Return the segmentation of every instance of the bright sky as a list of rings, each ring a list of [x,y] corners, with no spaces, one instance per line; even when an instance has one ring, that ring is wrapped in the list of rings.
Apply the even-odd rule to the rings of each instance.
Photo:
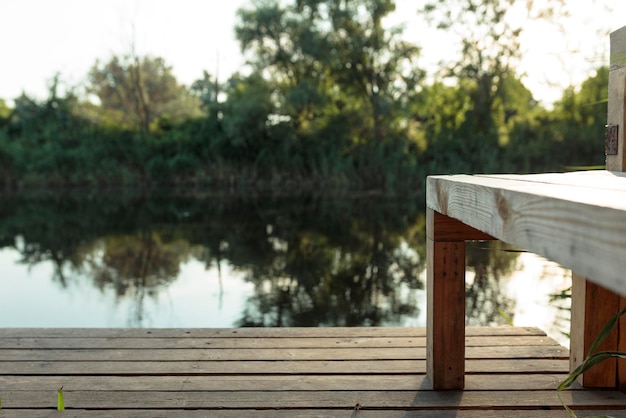
[[[0,0],[0,38],[2,45],[0,52],[0,98],[12,99],[24,92],[46,97],[46,83],[58,72],[70,85],[80,83],[97,59],[106,61],[114,54],[124,55],[133,41],[140,55],[149,54],[162,57],[172,66],[179,82],[187,85],[202,77],[203,70],[216,74],[216,61],[219,53],[220,76],[225,78],[243,64],[238,45],[234,38],[235,11],[249,1],[241,0]]]
[[[23,92],[45,98],[47,81],[58,71],[69,86],[83,82],[89,69],[99,59],[105,61],[113,54],[124,54],[134,42],[138,53],[163,57],[172,66],[179,81],[188,85],[202,76],[203,69],[215,74],[219,60],[219,76],[224,80],[244,64],[233,32],[236,9],[249,4],[250,0],[0,0],[0,38],[2,42],[0,53],[0,98],[13,99]],[[559,98],[563,87],[588,78],[589,69],[607,63],[608,37],[595,33],[600,21],[609,29],[614,30],[626,24],[626,2],[612,2],[613,12],[609,13],[603,6],[612,0],[569,0],[574,14],[568,25],[569,33],[566,42],[545,26],[537,25],[525,29],[522,66],[527,74],[526,83],[537,98],[550,102]],[[392,21],[406,23],[406,38],[424,48],[422,58],[417,64],[423,67],[435,63],[449,55],[456,48],[452,42],[434,34],[417,21],[416,10],[423,1],[397,0],[397,11]],[[564,53],[573,49],[580,50],[579,54]]]

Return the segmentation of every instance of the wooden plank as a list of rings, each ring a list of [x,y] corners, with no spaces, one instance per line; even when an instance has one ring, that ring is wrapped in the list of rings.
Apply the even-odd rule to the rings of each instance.
[[[450,214],[446,209],[455,208],[462,203],[467,204],[471,208],[497,208],[505,202],[499,202],[497,192],[506,192],[519,197],[542,198],[554,201],[560,201],[572,208],[576,209],[580,206],[587,206],[599,208],[611,208],[622,212],[626,207],[626,203],[623,199],[626,194],[626,177],[623,173],[602,171],[583,171],[585,172],[564,173],[545,175],[450,175],[428,176],[427,181],[427,206],[442,214],[458,219],[470,226],[474,225]],[[489,199],[474,201],[476,191],[483,189],[492,192]],[[612,186],[607,188],[602,187],[601,179],[612,179]],[[588,183],[588,187],[577,186],[576,181],[583,183]],[[599,187],[591,187],[594,181],[598,182]],[[450,196],[454,196],[461,201],[450,200]],[[554,182],[548,182],[548,178],[553,178]],[[482,210],[476,214],[481,215]],[[602,172],[604,177],[599,177]]]
[[[62,385],[66,391],[86,390],[93,391],[168,391],[172,390],[199,391],[249,391],[261,388],[265,391],[326,391],[351,389],[363,391],[370,390],[413,390],[427,386],[426,375],[412,374],[410,375],[363,375],[359,376],[341,375],[309,375],[287,376],[257,375],[231,375],[206,377],[205,376],[73,376],[70,380],[63,376],[0,376],[0,386],[3,391],[37,390],[42,391],[54,391]],[[486,379],[484,375],[466,375],[466,390],[548,390],[556,388],[568,375],[564,373],[553,374],[495,374]]]
[[[339,338],[312,337],[302,338],[165,338],[158,337],[146,338],[122,338],[118,339],[93,337],[94,338],[50,338],[10,337],[0,338],[0,350],[5,349],[90,349],[94,348],[107,349],[182,349],[219,348],[223,349],[246,348],[331,348],[361,347],[368,348],[419,347],[426,347],[426,336],[417,337],[373,337]],[[495,336],[466,336],[465,347],[522,346],[543,346],[558,345],[555,341],[543,335],[520,336],[516,335],[504,337]]]
[[[427,372],[434,389],[462,389],[464,385],[465,355],[465,242],[436,242],[427,238]]]
[[[107,362],[100,361],[92,362],[77,361],[69,362],[32,361],[18,362],[0,362],[0,375],[65,375],[69,376],[84,375],[178,375],[182,376],[195,375],[260,374],[283,374],[287,375],[306,374],[331,375],[338,374],[352,374],[356,375],[369,374],[424,374],[426,370],[426,360],[333,361],[287,361],[238,361],[140,362],[125,361]],[[466,360],[466,373],[502,373],[513,374],[536,373],[564,373],[568,371],[569,360],[557,359],[491,359],[487,360]]]
[[[330,409],[324,408],[322,409],[286,409],[254,410],[250,409],[240,410],[235,409],[227,410],[222,409],[214,410],[164,409],[160,410],[132,409],[119,409],[111,411],[76,409],[67,410],[63,413],[64,417],[76,416],[103,417],[109,417],[113,416],[121,418],[131,417],[142,418],[153,418],[157,416],[170,416],[190,418],[217,416],[224,418],[239,418],[243,417],[260,418],[300,417],[379,418],[526,418],[530,416],[544,418],[561,418],[566,417],[563,409],[548,410],[536,409],[532,410],[524,409],[507,409],[493,410],[481,409],[456,411],[452,410],[434,410],[390,409],[378,410]],[[2,418],[46,418],[57,415],[56,411],[31,409],[10,410],[5,408],[2,412]],[[583,410],[574,408],[574,412],[582,416],[608,416],[619,417],[624,415],[624,409]]]
[[[224,337],[177,338],[175,330],[165,332],[168,337],[130,333],[120,339],[92,335],[93,340],[86,343],[72,332],[74,340],[61,338],[62,333],[52,333],[53,337],[39,338],[35,332],[26,338],[11,337],[0,351],[0,358],[21,357],[23,361],[0,361],[0,396],[3,401],[2,416],[55,416],[56,388],[64,387],[66,416],[248,416],[341,416],[368,417],[411,416],[436,417],[565,416],[554,389],[566,376],[568,360],[548,358],[563,355],[563,348],[535,329],[468,329],[468,340],[476,344],[467,349],[465,391],[433,391],[425,374],[426,360],[369,360],[370,357],[424,357],[424,336],[368,337],[325,336],[325,329],[303,332],[307,337],[280,338],[271,330],[268,343],[252,333],[230,340]],[[563,395],[566,402],[576,405],[579,410],[608,409],[614,416],[626,407],[626,399],[621,393],[602,391],[588,392],[578,387]],[[317,356],[340,357],[348,354],[362,356],[365,360],[306,360]],[[181,345],[159,348],[161,342],[178,344],[176,340],[195,341],[197,349]],[[222,348],[204,348],[207,341],[223,344]],[[274,360],[227,360],[253,357]],[[93,345],[105,341],[109,348]],[[93,358],[99,361],[81,361],[85,358]],[[540,357],[523,359],[519,355]],[[115,346],[120,342],[127,345],[123,348]],[[198,360],[209,357],[221,360]],[[49,361],[36,361],[41,356]]]
[[[619,194],[613,191],[597,190],[581,193],[572,187],[566,189],[551,185],[542,185],[538,188],[537,183],[461,175],[457,176],[430,176],[427,181],[427,204],[429,208],[456,219],[503,241],[544,256],[565,266],[618,293],[626,295],[626,259],[623,255],[626,244],[626,193]]]
[[[567,188],[574,188],[578,190],[582,190],[586,193],[586,189],[595,190],[599,189],[621,193],[626,192],[626,173],[617,171],[597,170],[590,170],[586,171],[529,174],[522,175],[516,174],[500,174],[490,175],[476,174],[475,177],[484,177],[488,179],[497,179],[527,183],[538,183],[539,188],[543,185],[554,186],[567,186]]]
[[[161,329],[155,328],[146,329],[142,328],[26,328],[0,328],[0,339],[9,338],[59,338],[63,339],[76,338],[86,339],[93,338],[112,338],[116,339],[127,338],[276,338],[280,339],[303,338],[338,338],[385,337],[426,337],[426,327],[336,327],[320,328],[316,327],[300,328],[269,328],[239,328],[235,329],[223,328],[165,328]],[[546,336],[545,332],[535,327],[515,327],[502,326],[498,327],[466,327],[467,336],[527,336],[531,335]]]
[[[364,410],[371,408],[426,408],[439,409],[448,408],[461,409],[472,408],[495,409],[503,408],[554,409],[562,409],[562,404],[555,390],[543,391],[414,391],[351,391],[287,391],[283,392],[247,391],[243,397],[241,392],[225,391],[206,392],[164,391],[64,391],[66,408],[133,409],[139,405],[143,408],[172,409],[230,409],[307,408],[343,408],[351,410],[357,405]],[[616,408],[623,408],[626,403],[626,395],[615,391],[570,391],[560,393],[565,404],[589,408],[606,406]],[[3,408],[50,408],[56,406],[56,391],[5,391],[3,398]]]
[[[153,349],[149,350],[135,349],[60,349],[38,350],[5,349],[0,351],[0,361],[104,361],[108,362],[121,361],[280,361],[288,359],[293,361],[326,360],[414,360],[426,358],[426,347],[390,347],[385,349],[375,348],[289,348],[278,349],[274,348],[208,349]],[[569,358],[565,347],[553,346],[510,346],[488,347],[467,347],[466,358],[471,359],[541,358]]]

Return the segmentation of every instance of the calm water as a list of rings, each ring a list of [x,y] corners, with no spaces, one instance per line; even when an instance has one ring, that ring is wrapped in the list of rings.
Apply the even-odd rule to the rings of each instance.
[[[423,198],[400,199],[380,198],[248,198],[222,197],[184,198],[111,195],[95,198],[71,196],[3,198],[0,203],[0,327],[228,327],[251,326],[364,326],[425,325],[425,221]],[[510,250],[496,243],[475,243],[468,248],[467,322],[471,325],[507,324],[539,326],[564,342],[561,332],[568,332],[569,299],[552,297],[571,286],[566,271],[533,255]]]

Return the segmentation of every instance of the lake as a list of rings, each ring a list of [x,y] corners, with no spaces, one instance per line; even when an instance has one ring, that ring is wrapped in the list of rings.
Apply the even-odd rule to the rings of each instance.
[[[187,327],[300,326],[425,326],[425,218],[423,197],[338,196],[328,197],[241,196],[219,195],[190,196],[112,192],[90,196],[52,193],[1,198],[0,207],[0,327]],[[494,242],[468,244],[467,258],[467,324],[538,326],[566,345],[569,331],[569,272],[535,255]]]

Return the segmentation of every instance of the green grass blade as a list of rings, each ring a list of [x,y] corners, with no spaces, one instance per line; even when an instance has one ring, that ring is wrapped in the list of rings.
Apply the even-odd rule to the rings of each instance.
[[[561,396],[560,392],[557,392],[558,397],[562,404],[562,405],[567,412],[571,418],[577,418],[577,416],[574,412],[574,411],[569,408],[564,401]]]
[[[65,409],[64,404],[64,400],[63,393],[62,388],[63,390],[63,386],[57,390],[57,410],[62,411]]]
[[[621,358],[626,359],[626,353],[622,352],[614,351],[605,351],[603,352],[599,352],[591,355],[582,363],[558,386],[557,390],[560,391],[564,390],[570,387],[580,375],[594,366],[609,358]]]
[[[504,311],[500,308],[498,308],[498,312],[503,319],[504,317],[504,319],[509,326],[514,326],[512,318]]]

